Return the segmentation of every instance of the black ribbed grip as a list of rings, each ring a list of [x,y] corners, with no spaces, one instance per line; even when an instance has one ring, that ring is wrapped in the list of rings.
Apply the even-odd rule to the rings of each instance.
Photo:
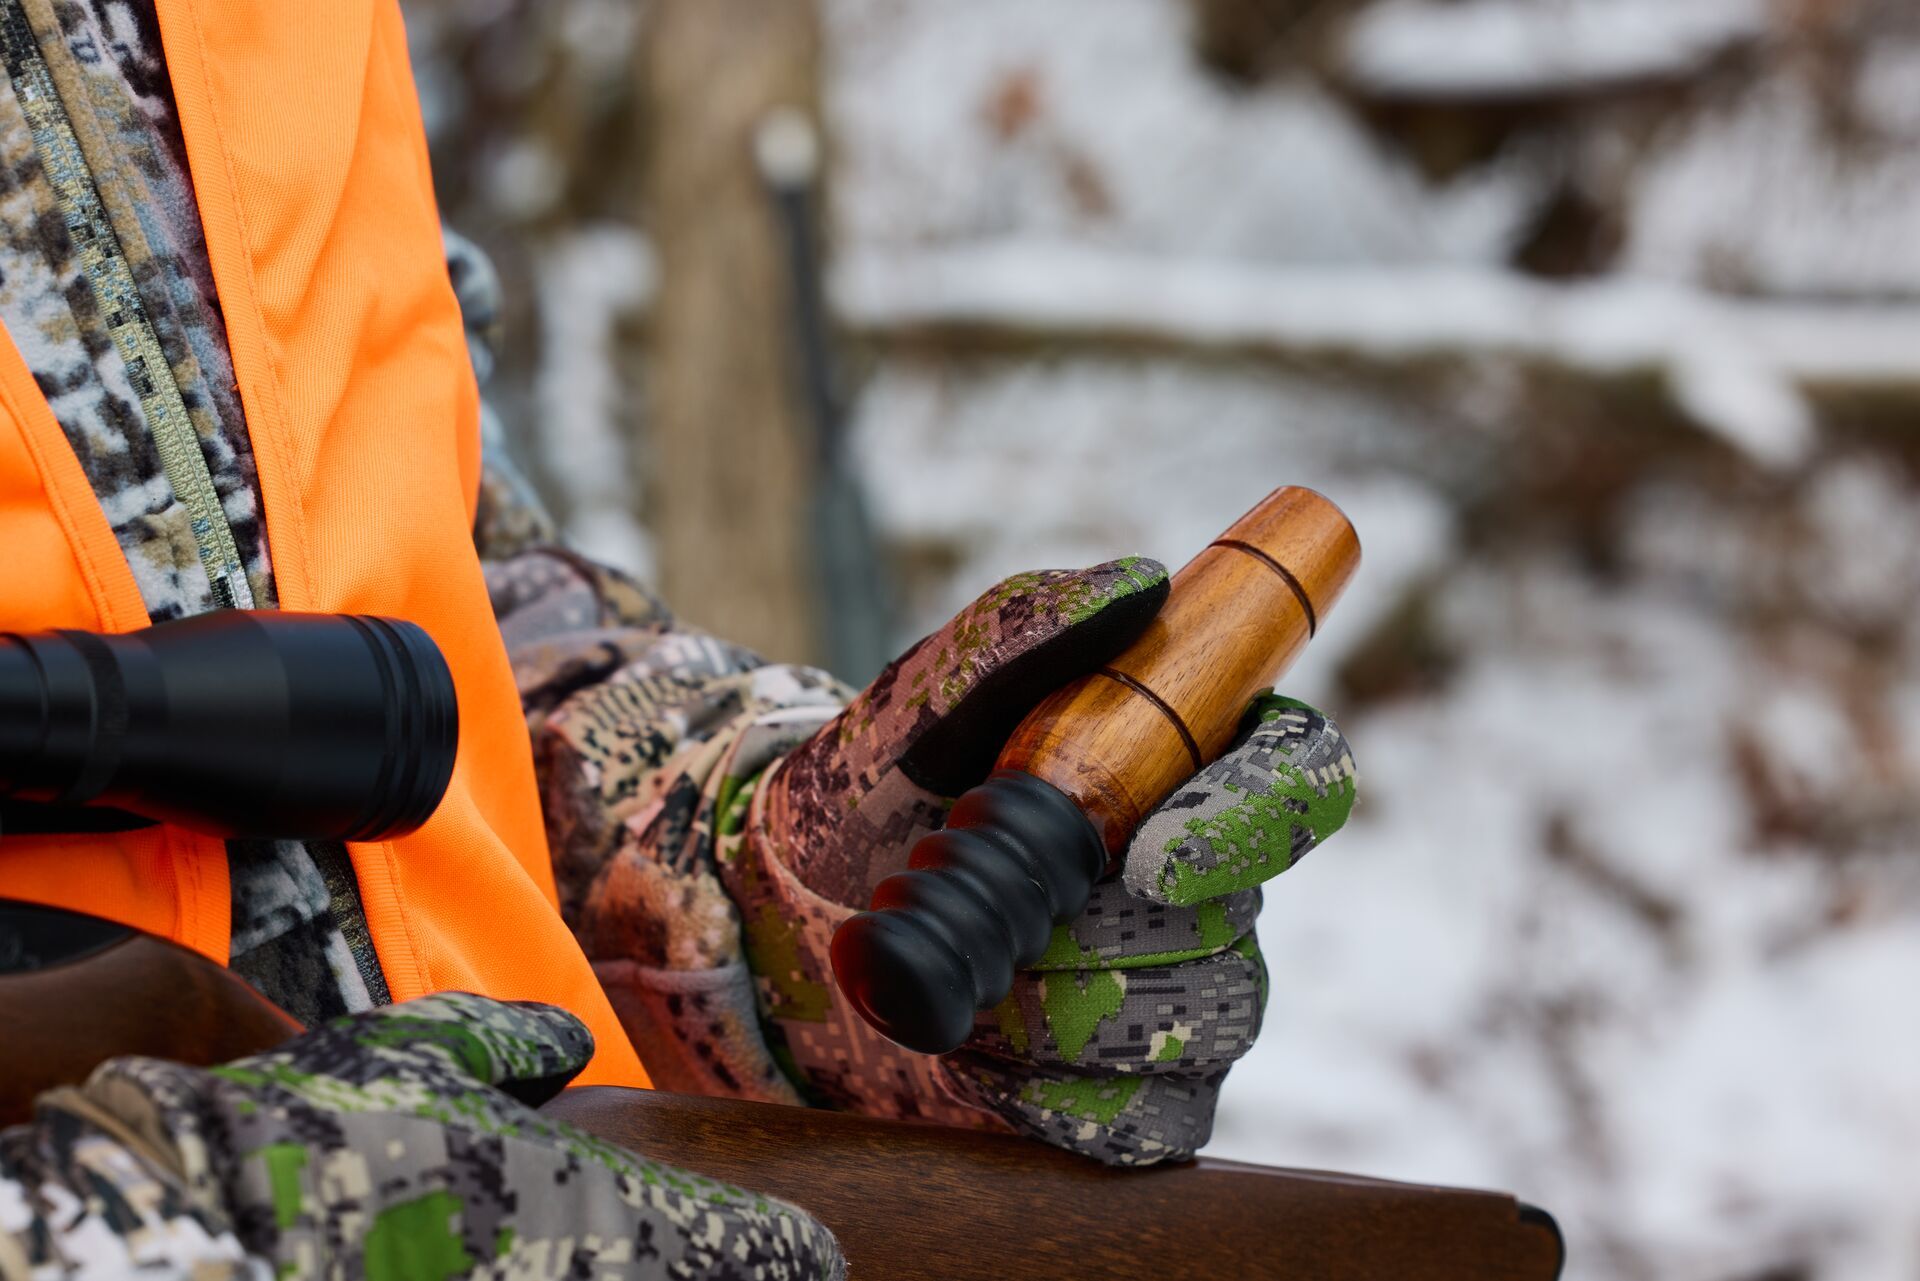
[[[958,1047],[973,1031],[976,1011],[996,1006],[1009,992],[1015,971],[1035,964],[1046,951],[1054,925],[1078,915],[1106,866],[1106,851],[1092,823],[1063,792],[1025,773],[1003,769],[959,797],[944,829],[922,839],[910,853],[909,870],[887,878],[875,890],[870,910],[847,920],[835,933],[830,954],[838,986],[861,1016],[895,1043],[922,1053],[945,1053]]]

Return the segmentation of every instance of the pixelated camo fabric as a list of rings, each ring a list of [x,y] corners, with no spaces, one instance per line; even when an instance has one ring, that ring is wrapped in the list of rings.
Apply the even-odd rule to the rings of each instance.
[[[1342,825],[1354,801],[1354,765],[1340,732],[1314,708],[1271,694],[1255,703],[1234,749],[1190,781],[1140,828],[1117,878],[1106,883],[961,1050],[939,1059],[907,1052],[880,1038],[839,1001],[827,957],[832,932],[944,817],[954,793],[984,776],[990,763],[956,726],[1004,734],[1042,693],[1081,673],[1058,656],[1099,652],[1073,638],[1104,626],[1109,651],[1149,620],[1165,590],[1165,569],[1141,558],[1007,579],[901,658],[857,697],[815,670],[775,664],[675,624],[665,609],[609,571],[564,554],[536,549],[487,567],[533,734],[562,908],[661,1087],[1020,1132],[1116,1164],[1146,1163],[1188,1155],[1207,1140],[1221,1080],[1260,1030],[1267,980],[1252,934],[1262,886]]]
[[[636,1156],[540,1114],[507,1091],[536,1100],[554,1092],[592,1057],[592,1038],[576,1017],[553,1007],[445,993],[344,1018],[267,1053],[206,1071],[138,1057],[109,1061],[83,1087],[43,1095],[35,1123],[0,1134],[0,1277],[123,1276],[340,1278],[344,1281],[432,1281],[452,1277],[698,1278],[707,1281],[810,1281],[845,1277],[845,1263],[831,1234],[794,1206]]]

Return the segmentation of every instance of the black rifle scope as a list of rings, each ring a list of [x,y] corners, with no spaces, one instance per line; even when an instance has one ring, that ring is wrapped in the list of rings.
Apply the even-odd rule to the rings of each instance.
[[[79,806],[107,807],[223,838],[378,840],[415,830],[429,818],[449,786],[456,750],[458,704],[450,671],[435,643],[414,623],[366,616],[222,610],[115,635],[63,630],[32,634],[0,634],[0,797],[7,801],[1,820],[14,830],[87,830],[96,823],[63,824],[57,816]]]

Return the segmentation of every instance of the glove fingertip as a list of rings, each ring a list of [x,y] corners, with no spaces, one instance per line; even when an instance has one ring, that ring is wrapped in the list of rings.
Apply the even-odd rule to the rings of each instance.
[[[595,1038],[586,1023],[571,1011],[556,1005],[530,1001],[510,1003],[509,1007],[525,1022],[519,1025],[503,1025],[498,1032],[511,1043],[498,1047],[517,1060],[503,1077],[505,1081],[546,1082],[559,1079],[551,1088],[554,1094],[588,1065],[596,1050]]]
[[[1356,798],[1356,772],[1346,740],[1332,720],[1304,702],[1269,692],[1258,697],[1250,707],[1243,737],[1231,751],[1199,773],[1146,818],[1131,840],[1122,870],[1127,888],[1146,900],[1186,907],[1260,884],[1291,868],[1345,824]]]
[[[1165,566],[1144,557],[1126,557],[1079,571],[1042,571],[1008,578],[975,601],[942,631],[904,658],[882,678],[893,688],[916,688],[914,697],[889,701],[914,717],[912,734],[901,733],[900,769],[911,781],[935,795],[954,796],[984,779],[1007,739],[1024,716],[1047,695],[1115,658],[1147,628],[1169,594]]]
[[[1187,1159],[1209,1140],[1224,1070],[1190,1074],[1102,1074],[1054,1070],[963,1053],[942,1065],[955,1092],[998,1116],[1020,1134],[1112,1166],[1144,1166]]]
[[[444,991],[349,1016],[330,1026],[351,1040],[392,1050],[416,1050],[449,1059],[463,1074],[526,1102],[545,1102],[582,1071],[594,1055],[594,1037],[582,1019],[561,1007],[533,1001],[510,1002],[464,991]]]

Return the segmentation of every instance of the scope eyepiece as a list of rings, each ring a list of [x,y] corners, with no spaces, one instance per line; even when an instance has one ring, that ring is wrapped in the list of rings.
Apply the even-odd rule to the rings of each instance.
[[[450,781],[457,744],[457,702],[451,672],[431,637],[411,622],[367,616],[221,610],[117,635],[72,631],[0,635],[0,796],[54,807],[104,805],[224,838],[376,840],[411,832],[431,817]]]

